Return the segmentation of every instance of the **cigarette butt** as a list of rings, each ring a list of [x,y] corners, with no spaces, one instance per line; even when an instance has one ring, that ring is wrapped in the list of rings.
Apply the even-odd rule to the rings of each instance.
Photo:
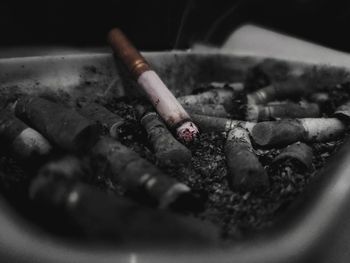
[[[236,93],[241,91],[243,89],[242,87],[243,83],[237,83],[236,85],[228,86],[228,85],[223,87],[219,89],[214,89],[194,95],[190,95],[179,97],[177,99],[182,105],[186,105],[209,104],[217,104],[228,105],[232,104],[236,96]]]
[[[192,156],[190,150],[176,140],[169,131],[163,122],[162,122],[157,113],[153,112],[148,112],[142,117],[140,122],[146,130],[148,135],[148,139],[152,146],[156,156],[158,163],[162,166],[168,166],[173,167],[184,166],[188,165],[191,161]]]
[[[104,172],[106,171],[110,171],[112,177],[122,185],[129,192],[135,197],[142,200],[147,199],[156,204],[158,207],[163,208],[169,207],[173,203],[179,198],[184,195],[188,196],[188,198],[196,198],[190,195],[191,191],[189,187],[166,175],[155,166],[144,159],[143,159],[137,154],[117,141],[103,136],[94,147],[91,152],[92,159],[91,163],[99,163],[98,168]]]
[[[70,151],[82,151],[89,148],[98,140],[100,133],[100,126],[94,122],[87,119],[71,109],[65,107],[61,105],[39,97],[23,97],[18,100],[15,109],[15,115],[43,134],[47,138],[63,149]]]
[[[120,131],[121,125],[125,124],[125,120],[120,116],[116,114],[111,112],[103,106],[96,103],[90,102],[91,103],[83,104],[79,109],[78,107],[78,112],[83,116],[91,120],[96,121],[103,125],[108,131],[110,136],[113,138],[118,139]]]
[[[135,244],[155,242],[164,245],[164,242],[184,244],[185,241],[191,244],[212,244],[218,242],[219,238],[219,230],[212,225],[204,223],[198,220],[180,216],[166,211],[157,210],[147,207],[139,205],[125,198],[118,196],[112,196],[104,193],[89,185],[62,177],[57,176],[53,177],[49,175],[41,173],[32,180],[29,188],[30,196],[30,200],[40,207],[45,212],[39,215],[50,224],[49,226],[55,229],[61,228],[69,233],[81,234],[94,240],[116,240],[121,244]]]
[[[223,105],[217,104],[198,104],[196,105],[184,105],[185,110],[192,116],[193,113],[196,114],[211,116],[216,117],[227,117],[230,115],[227,111]]]
[[[269,181],[266,173],[264,169],[260,163],[257,157],[254,153],[252,147],[249,137],[249,133],[247,130],[238,127],[231,130],[228,134],[226,143],[224,148],[228,170],[229,182],[232,184],[233,188],[242,191],[250,191],[259,188],[263,188],[269,186]]]
[[[301,142],[297,142],[293,144],[288,146],[278,155],[273,159],[272,163],[275,164],[282,164],[287,161],[291,161],[295,164],[295,168],[302,170],[300,171],[310,170],[312,167],[312,163],[313,153],[312,148],[307,145],[307,144]]]
[[[129,70],[138,83],[143,89],[147,95],[150,101],[158,113],[169,127],[174,130],[180,141],[187,142],[191,142],[196,139],[199,133],[198,129],[191,119],[186,111],[159,77],[149,66],[145,59],[141,55],[133,46],[122,32],[118,29],[112,29],[108,36],[109,42],[116,55],[119,57]]]
[[[306,118],[302,119],[289,119],[278,121],[274,121],[257,123],[252,130],[251,134],[254,142],[258,145],[266,147],[280,147],[288,145],[298,141],[311,142],[321,142],[333,140],[345,132],[345,125],[339,120],[335,118]]]
[[[350,101],[348,101],[348,102],[340,106],[335,110],[334,115],[334,116],[339,118],[345,121],[349,121],[350,119]]]
[[[275,83],[251,93],[247,95],[247,104],[265,104],[271,101],[285,99],[290,99],[300,97],[306,93],[306,88],[302,81],[298,80],[285,81],[287,82]]]
[[[29,127],[23,122],[14,116],[13,113],[5,109],[0,112],[0,138],[4,145],[8,147],[14,157],[20,160],[31,160],[38,157],[47,155],[51,152],[52,148],[50,144],[41,134]]]
[[[191,114],[192,119],[196,122],[201,130],[201,131],[208,132],[227,132],[237,127],[240,127],[245,129],[251,132],[256,123],[237,120],[234,120],[226,118],[213,117],[195,114]]]
[[[249,104],[247,106],[246,116],[246,120],[251,121],[262,121],[279,119],[288,118],[297,118],[320,117],[320,110],[319,105],[315,103],[299,102],[301,103],[286,103],[274,104],[265,106],[261,105]]]

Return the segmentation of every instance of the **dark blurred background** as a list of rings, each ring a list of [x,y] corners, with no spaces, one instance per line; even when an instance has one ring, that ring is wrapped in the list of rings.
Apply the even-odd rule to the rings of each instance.
[[[328,0],[292,0],[288,1],[274,0],[224,0],[220,1],[208,0],[175,0],[167,1],[163,0],[137,1],[130,0],[70,1],[66,0],[54,1],[13,1],[2,0],[0,4],[0,18],[1,46],[36,45],[66,45],[83,47],[105,45],[106,34],[110,28],[117,26],[121,27],[139,48],[145,50],[160,50],[178,48],[184,49],[190,47],[192,43],[199,41],[214,44],[221,44],[232,30],[243,23],[252,22],[334,48],[350,52],[350,38],[347,30],[350,23],[350,1]]]

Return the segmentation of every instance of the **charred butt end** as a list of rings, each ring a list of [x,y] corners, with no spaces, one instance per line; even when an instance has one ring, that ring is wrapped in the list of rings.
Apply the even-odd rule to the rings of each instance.
[[[121,131],[121,127],[125,124],[125,120],[120,116],[108,110],[108,109],[101,105],[97,103],[91,102],[87,103],[80,103],[79,106],[78,110],[79,114],[80,114],[90,120],[95,121],[101,124],[109,133],[112,138],[118,138]]]
[[[270,121],[258,123],[253,127],[251,135],[254,143],[260,146],[265,147],[282,147],[304,139],[305,131],[304,127],[298,120],[286,119],[287,120],[275,121]]]
[[[335,110],[334,115],[336,117],[347,122],[348,124],[350,121],[350,102],[348,102],[340,106]]]
[[[190,143],[194,141],[198,138],[199,134],[199,130],[197,126],[190,120],[188,120],[180,124],[176,129],[176,135],[179,140],[184,143]]]
[[[257,157],[253,151],[249,137],[249,133],[247,130],[238,127],[230,131],[228,134],[224,150],[225,152],[228,169],[228,177],[229,181],[233,188],[239,191],[250,191],[258,189],[262,189],[268,187],[269,183],[268,177],[263,167],[259,161]]]
[[[179,166],[187,166],[191,161],[192,154],[185,146],[175,139],[164,123],[160,118],[155,112],[149,112],[142,117],[140,121],[143,126],[148,134],[148,138],[151,144],[156,156],[158,163],[162,166],[178,167]]]
[[[288,146],[284,149],[282,150],[280,154],[275,157],[272,162],[273,165],[282,165],[286,162],[291,162],[295,168],[296,169],[302,172],[302,171],[306,171],[311,170],[312,166],[313,153],[312,148],[307,145],[307,144],[301,142],[297,142]]]
[[[16,105],[15,114],[21,119],[43,134],[47,138],[61,148],[70,151],[83,151],[89,148],[96,143],[101,133],[101,128],[99,124],[84,117],[74,110],[57,103],[38,97],[29,96],[19,99]]]
[[[188,186],[164,174],[155,167],[152,166],[147,162],[143,160],[135,161],[132,167],[128,168],[127,174],[130,174],[139,169],[139,175],[133,175],[135,183],[139,185],[138,188],[134,187],[134,190],[138,189],[139,192],[134,194],[142,196],[148,199],[151,203],[156,204],[157,207],[161,209],[175,208],[177,210],[185,211],[191,209],[196,210],[198,209],[200,200],[197,195],[194,195]],[[146,199],[142,200],[146,202]]]

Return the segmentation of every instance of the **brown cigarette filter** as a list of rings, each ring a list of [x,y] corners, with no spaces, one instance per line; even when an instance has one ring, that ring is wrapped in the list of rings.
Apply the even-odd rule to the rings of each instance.
[[[178,167],[179,166],[187,166],[191,161],[192,156],[190,150],[186,148],[183,144],[179,143],[172,135],[163,122],[159,117],[157,113],[153,112],[147,112],[141,119],[141,123],[146,130],[150,142],[152,146],[159,164],[162,166]]]
[[[282,164],[288,161],[292,162],[294,165],[295,169],[302,171],[309,170],[312,168],[312,163],[313,153],[312,148],[307,145],[307,144],[300,142],[298,142],[288,146],[283,150],[282,150],[280,154],[276,156],[272,162],[274,165],[278,164]]]
[[[260,188],[265,188],[269,185],[269,181],[266,173],[264,169],[260,163],[257,157],[253,151],[249,137],[249,132],[242,128],[233,128],[228,134],[226,143],[224,148],[228,170],[228,179],[232,186],[235,190],[244,191],[249,191]]]
[[[184,105],[185,110],[192,116],[192,114],[197,114],[210,116],[219,117],[227,117],[230,115],[226,110],[224,106],[219,104],[198,104],[196,105]]]
[[[19,99],[16,105],[15,110],[16,115],[30,125],[43,134],[47,138],[63,149],[70,151],[82,151],[91,147],[98,139],[100,135],[100,126],[94,122],[87,119],[79,114],[75,111],[64,106],[39,97],[24,97]]]
[[[158,205],[158,207],[163,208],[169,207],[175,204],[180,199],[188,198],[188,202],[191,203],[195,199],[192,195],[189,187],[164,174],[158,168],[142,158],[130,149],[118,142],[110,138],[102,137],[92,150],[91,155],[93,159],[91,162],[98,168],[97,172],[106,173],[110,172],[112,177],[122,185],[129,192],[134,196],[142,200],[147,199]]]
[[[254,141],[257,145],[269,147],[280,147],[288,145],[298,141],[313,142],[317,142],[330,141],[335,139],[345,132],[345,126],[341,121],[335,118],[305,118],[303,119],[289,119],[278,121],[265,122],[257,123],[254,127],[251,134]]]
[[[192,119],[198,124],[201,131],[208,132],[227,132],[237,127],[240,127],[245,129],[251,132],[256,123],[252,122],[248,122],[244,121],[234,120],[226,118],[213,117],[195,114],[191,114]]]
[[[41,134],[29,127],[23,122],[14,116],[12,112],[6,109],[0,112],[0,139],[3,145],[7,147],[14,157],[20,160],[24,160],[28,161],[34,158],[42,156],[47,155],[51,152],[52,148],[49,142]]]
[[[168,126],[175,131],[176,134],[179,139],[184,142],[192,142],[198,135],[198,130],[195,124],[191,120],[188,114],[159,77],[149,66],[145,60],[133,46],[119,29],[112,29],[109,34],[109,41],[115,53],[127,67],[138,83],[144,90],[153,106]]]
[[[88,103],[80,105],[81,107],[78,108],[78,112],[83,116],[89,119],[100,123],[103,127],[107,129],[110,136],[117,139],[119,135],[121,126],[126,122],[123,118],[116,114],[111,112],[107,109],[101,105],[91,102],[93,103]]]
[[[251,121],[262,121],[279,119],[288,118],[297,118],[320,117],[320,109],[317,103],[313,103],[302,102],[298,103],[286,103],[274,104],[265,106],[261,105],[248,104],[246,114],[246,120]]]
[[[300,80],[290,80],[285,82],[275,83],[274,84],[258,90],[247,95],[247,100],[248,104],[265,104],[271,101],[285,99],[294,99],[299,97],[305,94],[307,90],[307,88],[304,83]]]
[[[137,80],[140,75],[144,72],[150,70],[150,67],[147,62],[144,58],[127,38],[122,31],[117,28],[115,28],[110,31],[108,36],[108,40],[115,54],[121,59],[135,79]]]

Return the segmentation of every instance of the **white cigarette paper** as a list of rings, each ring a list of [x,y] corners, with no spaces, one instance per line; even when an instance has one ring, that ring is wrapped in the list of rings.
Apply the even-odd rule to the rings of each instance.
[[[343,122],[336,118],[302,118],[304,119],[299,119],[304,128],[306,132],[306,136],[305,140],[310,141],[329,141],[334,139],[338,137],[345,132],[346,128]]]
[[[137,81],[139,85],[141,85],[147,94],[151,102],[156,109],[159,114],[170,127],[171,127],[186,120],[190,120],[190,116],[188,114],[174,96],[155,72],[151,70],[142,73],[139,77]],[[199,132],[197,127],[191,122],[187,121],[180,125],[180,127],[177,127],[177,134],[179,138],[190,141],[197,136]]]

